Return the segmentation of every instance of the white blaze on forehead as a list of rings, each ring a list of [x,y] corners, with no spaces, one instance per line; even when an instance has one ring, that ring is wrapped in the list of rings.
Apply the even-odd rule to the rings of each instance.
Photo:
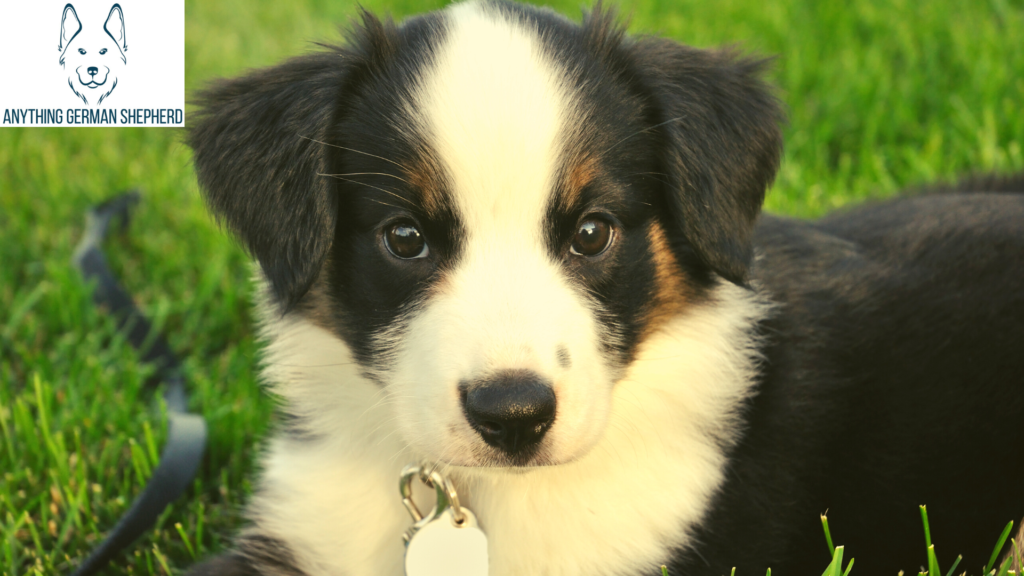
[[[545,208],[549,200],[559,156],[557,138],[568,113],[567,98],[559,83],[563,72],[545,55],[535,29],[526,24],[509,20],[495,8],[473,2],[455,5],[447,10],[448,33],[420,87],[417,108],[431,143],[445,167],[470,240],[500,232],[528,232],[538,238]]]
[[[566,461],[585,451],[599,436],[607,415],[608,395],[612,382],[601,345],[601,330],[596,320],[593,302],[567,278],[564,268],[546,244],[545,219],[559,167],[564,129],[574,116],[570,89],[562,82],[563,69],[546,54],[535,27],[482,3],[463,3],[446,10],[448,28],[419,84],[410,108],[447,177],[450,194],[466,234],[459,241],[460,258],[439,288],[410,320],[407,329],[389,335],[400,350],[388,373],[388,392],[394,400],[400,429],[414,446],[435,460],[471,465],[487,464],[477,456],[486,448],[479,434],[470,427],[460,403],[458,386],[513,368],[530,371],[553,386],[558,405],[556,421],[545,437],[543,451],[551,461]],[[562,345],[571,353],[571,367],[559,366],[557,354]]]
[[[447,9],[448,32],[418,88],[415,109],[429,142],[446,172],[451,194],[465,231],[458,268],[448,276],[444,295],[433,297],[426,311],[412,324],[412,336],[405,344],[409,350],[461,364],[450,374],[436,374],[441,379],[467,379],[489,369],[526,368],[545,372],[542,365],[553,363],[559,339],[567,337],[553,326],[572,327],[583,332],[575,341],[597,346],[590,313],[583,299],[570,287],[559,264],[552,259],[545,241],[544,219],[553,189],[560,156],[559,136],[572,109],[561,81],[562,69],[548,57],[534,27],[483,3],[467,2]],[[433,354],[419,349],[414,335],[427,332]],[[458,343],[457,350],[444,353],[434,349],[438,342]]]

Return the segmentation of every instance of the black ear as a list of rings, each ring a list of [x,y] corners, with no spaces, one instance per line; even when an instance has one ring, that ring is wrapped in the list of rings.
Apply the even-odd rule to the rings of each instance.
[[[663,135],[663,167],[671,186],[669,202],[673,215],[689,243],[708,267],[729,281],[740,284],[745,281],[752,255],[752,233],[767,187],[771,184],[779,165],[782,147],[780,126],[783,114],[779,103],[761,77],[766,60],[738,56],[730,50],[709,51],[686,47],[665,39],[644,38],[635,45],[642,81],[652,96],[655,109],[659,111],[658,132]]]
[[[324,178],[325,136],[334,118],[347,73],[347,60],[339,50],[308,55],[233,80],[222,80],[198,95],[199,113],[188,134],[200,187],[213,213],[239,237],[260,263],[276,298],[286,311],[308,291],[317,276],[332,242],[337,216],[337,203],[328,178]]]

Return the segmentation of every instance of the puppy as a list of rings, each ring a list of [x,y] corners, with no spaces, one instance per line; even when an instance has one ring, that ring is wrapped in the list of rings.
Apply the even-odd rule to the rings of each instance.
[[[60,55],[59,63],[68,73],[68,86],[87,106],[91,101],[99,105],[108,97],[117,85],[118,73],[126,63],[125,51],[127,51],[124,16],[120,4],[114,4],[101,28],[98,22],[84,27],[71,3],[64,7],[61,23],[61,36],[58,48]]]
[[[488,536],[491,575],[601,575],[690,574],[818,573],[828,562],[818,515],[828,510],[835,535],[864,575],[914,570],[924,562],[917,504],[928,503],[943,553],[963,552],[966,567],[984,563],[1004,522],[1024,515],[1019,479],[1024,439],[1020,386],[1024,377],[1024,196],[995,189],[1022,190],[1024,179],[989,182],[971,192],[921,195],[809,222],[758,215],[781,158],[781,106],[760,77],[765,62],[727,50],[700,50],[657,38],[629,38],[608,11],[593,10],[578,25],[544,9],[497,0],[464,2],[396,25],[365,13],[346,43],[209,87],[188,137],[206,202],[258,259],[266,383],[281,400],[288,423],[270,440],[258,489],[247,508],[250,523],[232,552],[195,568],[192,574],[401,575],[404,533],[412,523],[395,486],[404,464],[425,461],[440,466]]]

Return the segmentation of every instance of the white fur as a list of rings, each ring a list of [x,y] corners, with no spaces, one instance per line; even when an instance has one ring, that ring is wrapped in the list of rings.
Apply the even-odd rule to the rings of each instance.
[[[645,341],[623,379],[615,385],[608,425],[594,448],[578,460],[564,465],[523,470],[455,467],[448,469],[465,504],[476,514],[489,539],[492,576],[580,574],[593,575],[635,574],[666,561],[674,549],[687,546],[687,533],[701,518],[722,481],[726,458],[719,447],[737,434],[736,409],[751,390],[758,353],[749,327],[766,312],[766,305],[751,292],[723,283],[709,302],[678,316]],[[309,575],[402,575],[402,532],[412,523],[400,502],[396,482],[402,466],[422,456],[407,446],[392,408],[377,385],[359,376],[348,349],[336,337],[298,317],[275,318],[266,325],[268,377],[289,405],[315,415],[323,435],[317,440],[276,439],[271,445],[260,490],[250,508],[263,530],[287,542]]]

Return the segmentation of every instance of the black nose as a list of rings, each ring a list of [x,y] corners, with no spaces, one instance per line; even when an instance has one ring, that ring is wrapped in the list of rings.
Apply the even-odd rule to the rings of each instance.
[[[92,75],[96,75],[98,72],[98,68],[96,67],[88,67],[87,70],[88,74]]]
[[[464,410],[469,422],[488,444],[500,449],[512,457],[528,458],[534,451],[554,420],[556,401],[555,395],[550,385],[534,373],[523,371],[507,371],[481,382],[461,388],[461,397]]]

